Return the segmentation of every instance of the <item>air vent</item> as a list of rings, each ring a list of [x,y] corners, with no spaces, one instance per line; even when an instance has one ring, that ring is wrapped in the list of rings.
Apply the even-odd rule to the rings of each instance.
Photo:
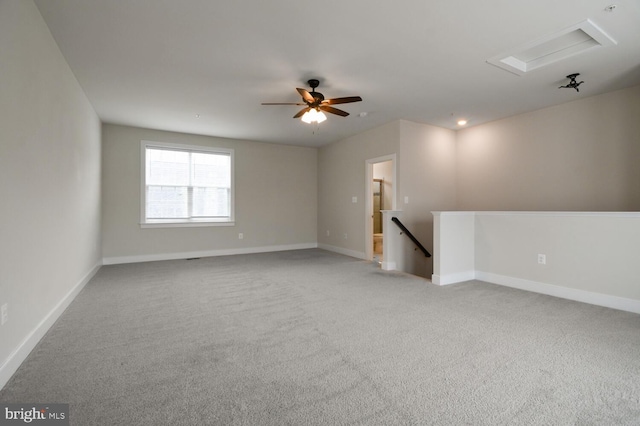
[[[487,62],[521,76],[528,72],[598,47],[616,45],[616,41],[599,28],[590,19],[581,23],[538,40],[524,45],[490,59]]]

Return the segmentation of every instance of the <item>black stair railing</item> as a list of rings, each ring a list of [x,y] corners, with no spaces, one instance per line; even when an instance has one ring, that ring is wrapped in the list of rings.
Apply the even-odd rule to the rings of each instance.
[[[405,233],[420,250],[424,253],[426,257],[431,257],[431,255],[426,249],[411,233],[402,223],[397,217],[392,217],[391,220]]]

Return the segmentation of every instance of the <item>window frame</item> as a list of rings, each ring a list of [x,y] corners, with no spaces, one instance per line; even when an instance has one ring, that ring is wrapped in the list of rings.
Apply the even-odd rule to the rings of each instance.
[[[140,177],[141,181],[140,190],[140,228],[194,227],[215,226],[235,226],[235,202],[234,153],[234,149],[204,146],[188,145],[174,143],[160,142],[142,140],[140,145],[141,153],[141,173]],[[146,154],[147,148],[154,148],[187,152],[197,152],[211,154],[221,154],[230,156],[230,184],[229,197],[230,209],[228,218],[195,218],[147,219],[146,214],[147,188],[146,177]]]

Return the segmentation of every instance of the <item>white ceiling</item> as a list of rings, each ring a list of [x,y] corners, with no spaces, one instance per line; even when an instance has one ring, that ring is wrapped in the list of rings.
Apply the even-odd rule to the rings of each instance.
[[[431,0],[372,1],[368,0],[271,0],[267,1],[249,0],[35,0],[38,7],[69,64],[103,122],[206,135],[309,146],[320,146],[400,118],[455,129],[457,118],[467,118],[469,126],[634,85],[640,84],[640,0]],[[589,19],[617,41],[617,45],[598,48],[519,76],[485,62],[490,58]],[[299,102],[295,87],[305,87],[309,77],[321,80],[319,90],[326,98],[360,95],[364,102],[337,106],[352,114],[345,118],[328,114],[328,120],[316,127],[291,118],[301,107],[291,106],[262,106],[261,102]],[[567,83],[566,75],[578,72],[584,82],[579,91],[557,88]],[[604,10],[610,4],[618,5],[612,13]]]

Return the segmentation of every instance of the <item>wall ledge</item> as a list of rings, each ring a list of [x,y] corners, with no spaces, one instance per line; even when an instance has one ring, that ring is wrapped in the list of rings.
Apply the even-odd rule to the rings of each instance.
[[[479,216],[484,215],[499,216],[497,215],[518,216],[542,216],[565,217],[612,217],[635,218],[640,218],[640,212],[596,212],[574,211],[476,211],[475,214]]]
[[[432,211],[433,216],[452,216],[461,215],[459,216],[466,215],[474,215],[477,213],[474,211]]]
[[[590,212],[582,211],[432,211],[431,213],[435,216],[454,216],[467,215],[490,216],[533,216],[574,217],[610,217],[633,218],[640,218],[640,212],[608,211],[597,212],[595,211]]]

